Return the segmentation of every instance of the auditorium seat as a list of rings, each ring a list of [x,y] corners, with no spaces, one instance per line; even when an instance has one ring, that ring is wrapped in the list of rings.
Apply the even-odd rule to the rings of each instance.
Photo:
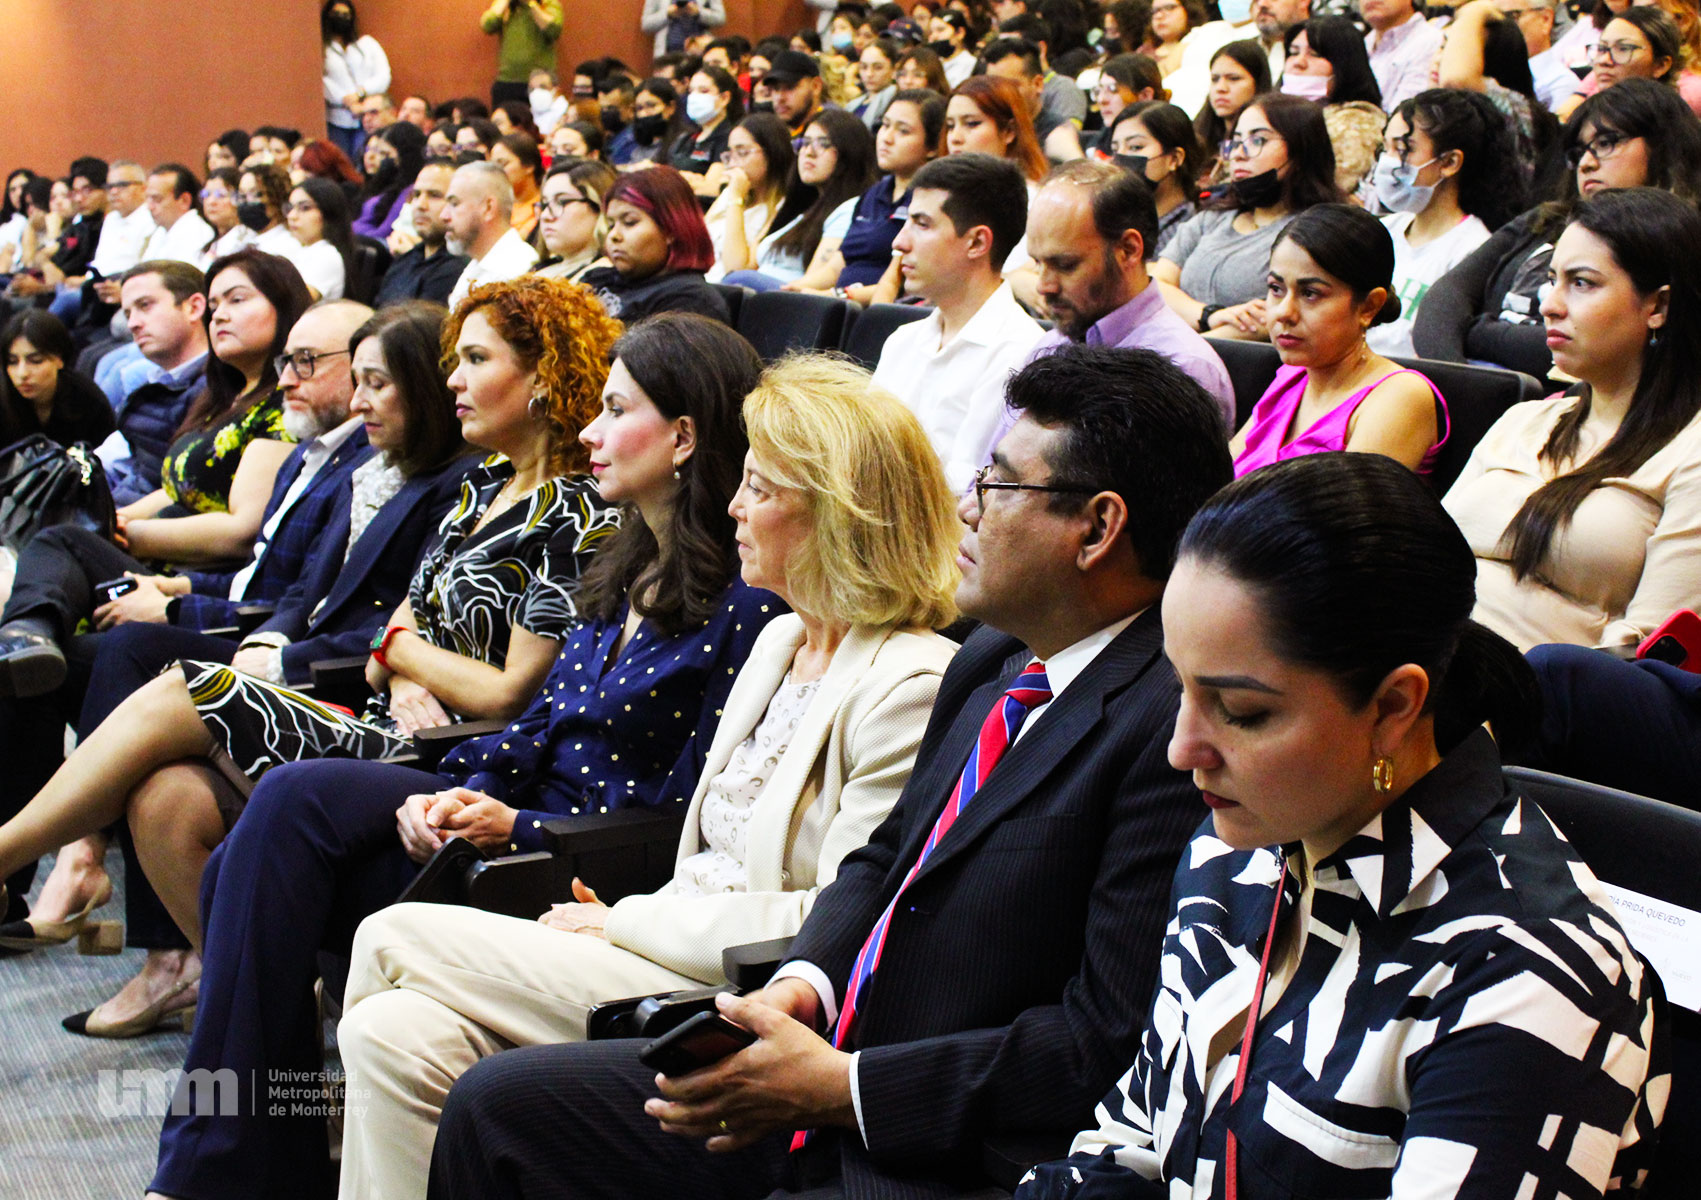
[[[1610,788],[1526,768],[1508,767],[1504,771],[1509,786],[1539,804],[1600,880],[1691,912],[1691,916],[1701,909],[1701,812]],[[1692,1196],[1701,1161],[1701,1012],[1668,997],[1672,1043],[1672,1087],[1650,1185],[1643,1197],[1666,1200]],[[1691,964],[1701,940],[1701,928],[1689,928],[1680,936]],[[1630,942],[1638,944],[1633,927]]]
[[[840,348],[856,362],[870,370],[877,366],[885,341],[896,329],[913,322],[925,319],[934,310],[928,306],[897,304],[874,304],[862,310],[844,333]]]
[[[764,362],[773,362],[792,351],[837,349],[853,313],[846,301],[833,297],[770,290],[745,296],[734,326],[754,347]]]
[[[1473,449],[1490,427],[1512,404],[1541,397],[1545,390],[1540,382],[1524,374],[1498,368],[1415,358],[1393,358],[1396,363],[1422,372],[1435,384],[1447,401],[1451,428],[1447,440],[1438,454],[1430,479],[1438,494],[1444,494],[1461,472]],[[1210,342],[1225,364],[1234,387],[1237,429],[1244,425],[1259,399],[1269,387],[1282,363],[1275,348],[1267,343],[1211,338]]]
[[[728,322],[734,329],[738,328],[743,303],[746,297],[752,294],[752,289],[736,285],[721,283],[711,285],[721,294],[727,305],[729,315]]]
[[[344,290],[345,298],[370,305],[376,297],[382,279],[389,266],[391,255],[385,244],[368,237],[355,237]]]

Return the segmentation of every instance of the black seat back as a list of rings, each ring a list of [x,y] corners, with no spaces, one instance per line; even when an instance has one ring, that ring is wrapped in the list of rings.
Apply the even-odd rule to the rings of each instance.
[[[389,266],[391,255],[384,244],[369,237],[358,236],[354,239],[353,252],[350,258],[344,290],[345,298],[370,305],[376,296],[383,276]]]
[[[1701,911],[1701,812],[1606,787],[1525,768],[1509,767],[1504,771],[1510,785],[1537,804],[1550,816],[1599,880],[1690,911]],[[1656,1164],[1650,1180],[1651,1194],[1659,1200],[1692,1195],[1701,1161],[1701,1014],[1672,996],[1668,984],[1668,1008],[1672,1038],[1672,1088],[1662,1128]],[[1701,928],[1687,931],[1701,939]]]
[[[890,334],[904,325],[924,319],[932,313],[932,307],[898,304],[874,304],[862,310],[844,333],[841,347],[848,356],[869,370],[873,370],[878,364],[882,348]]]
[[[1429,480],[1438,494],[1444,494],[1460,474],[1472,452],[1489,428],[1516,402],[1542,397],[1544,389],[1538,380],[1511,370],[1416,358],[1394,358],[1398,365],[1419,371],[1432,381],[1447,403],[1449,423],[1448,436],[1436,458]],[[1265,343],[1213,338],[1208,340],[1226,365],[1234,389],[1237,429],[1245,425],[1255,405],[1273,381],[1281,362],[1275,347]]]
[[[1397,358],[1398,364],[1420,371],[1433,382],[1446,401],[1450,425],[1449,434],[1434,462],[1429,480],[1438,494],[1444,494],[1461,473],[1471,454],[1486,432],[1512,405],[1524,400],[1539,398],[1544,390],[1537,379],[1506,369],[1415,358]]]
[[[711,285],[720,293],[728,308],[728,323],[736,330],[745,298],[752,294],[752,290],[743,286],[721,283]]]
[[[777,291],[751,293],[742,302],[735,326],[757,351],[764,362],[772,362],[793,351],[804,350],[835,349],[840,345],[849,315],[849,304],[836,297]]]

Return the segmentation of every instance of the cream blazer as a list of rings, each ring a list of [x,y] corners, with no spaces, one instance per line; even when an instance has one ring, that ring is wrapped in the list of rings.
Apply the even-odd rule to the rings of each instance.
[[[605,927],[609,942],[705,983],[723,981],[719,955],[724,947],[796,934],[820,889],[832,881],[844,856],[863,845],[893,807],[910,774],[941,678],[957,646],[939,635],[895,632],[888,628],[854,627],[839,646],[785,753],[753,805],[746,841],[747,892],[682,896],[673,880],[656,893],[624,898],[611,907]],[[761,720],[804,638],[801,620],[790,613],[773,621],[760,635],[732,689],[691,802],[676,862],[701,850],[699,813],[710,783]]]

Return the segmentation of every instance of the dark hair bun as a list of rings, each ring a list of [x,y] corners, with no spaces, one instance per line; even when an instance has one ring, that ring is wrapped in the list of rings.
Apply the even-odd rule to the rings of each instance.
[[[1381,308],[1371,322],[1372,327],[1389,323],[1398,320],[1403,310],[1402,303],[1398,295],[1390,288],[1386,299]]]

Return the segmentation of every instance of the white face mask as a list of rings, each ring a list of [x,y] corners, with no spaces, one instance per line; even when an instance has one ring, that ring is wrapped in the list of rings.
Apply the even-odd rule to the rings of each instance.
[[[1396,156],[1384,152],[1378,159],[1372,179],[1377,196],[1383,205],[1393,212],[1420,213],[1429,205],[1437,185],[1419,185],[1416,181],[1418,173],[1437,159],[1432,159],[1420,164],[1402,164]]]
[[[1282,79],[1280,88],[1281,92],[1321,104],[1327,101],[1333,80],[1333,75],[1326,76],[1287,74]]]
[[[716,112],[716,97],[705,93],[692,92],[686,96],[686,110],[688,118],[693,122],[700,125],[713,118]]]
[[[554,95],[549,89],[534,89],[529,93],[530,103],[534,114],[545,112],[550,108],[554,100]]]

